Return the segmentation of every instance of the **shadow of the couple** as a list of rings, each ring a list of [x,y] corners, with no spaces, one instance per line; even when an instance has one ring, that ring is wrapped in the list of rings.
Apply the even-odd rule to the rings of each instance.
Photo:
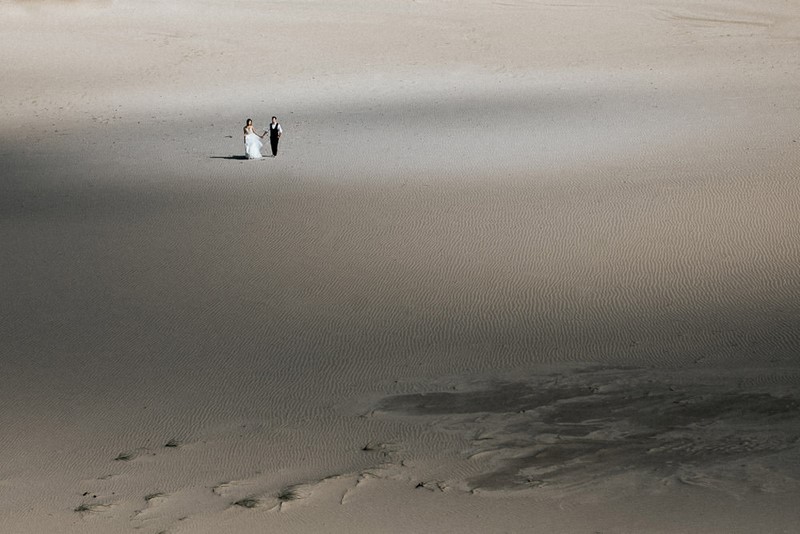
[[[210,156],[210,159],[215,159],[236,160],[248,160],[253,159],[243,155],[233,155],[229,156]],[[271,155],[265,155],[257,159],[263,159],[275,157]]]

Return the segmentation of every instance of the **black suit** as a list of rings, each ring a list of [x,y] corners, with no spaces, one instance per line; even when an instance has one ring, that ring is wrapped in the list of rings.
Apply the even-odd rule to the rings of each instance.
[[[280,126],[279,122],[274,124],[270,124],[270,138],[271,148],[273,156],[276,156],[278,151],[278,144],[281,133],[280,132]]]

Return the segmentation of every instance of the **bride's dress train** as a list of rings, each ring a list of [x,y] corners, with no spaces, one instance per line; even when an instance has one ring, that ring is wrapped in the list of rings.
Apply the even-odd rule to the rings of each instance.
[[[259,136],[254,133],[248,133],[245,138],[245,147],[246,155],[248,159],[258,159],[262,158],[261,149],[263,145]]]

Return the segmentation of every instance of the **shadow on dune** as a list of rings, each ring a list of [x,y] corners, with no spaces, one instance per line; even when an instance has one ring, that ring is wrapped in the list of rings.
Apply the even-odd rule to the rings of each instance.
[[[495,383],[474,391],[421,393],[388,397],[378,404],[379,411],[434,417],[468,433],[474,447],[469,457],[487,460],[481,472],[465,481],[469,487],[495,490],[545,486],[580,487],[633,471],[660,480],[696,485],[719,485],[718,480],[759,488],[765,481],[752,479],[756,465],[785,452],[792,456],[800,452],[800,398],[796,386],[781,394],[743,390],[731,384],[677,384],[642,371],[615,369],[551,376],[527,382]],[[797,480],[785,479],[785,484],[796,484]]]

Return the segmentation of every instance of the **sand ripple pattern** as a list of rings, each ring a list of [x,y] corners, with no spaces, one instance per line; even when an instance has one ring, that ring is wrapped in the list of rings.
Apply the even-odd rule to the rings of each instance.
[[[0,433],[1,464],[0,487],[21,520],[53,511],[36,500],[41,488],[58,493],[62,512],[72,518],[165,516],[161,526],[180,520],[197,501],[219,512],[252,494],[271,507],[281,487],[308,484],[338,474],[354,485],[368,469],[419,491],[583,483],[580,467],[597,476],[619,473],[629,456],[638,469],[686,484],[706,484],[731,462],[794,453],[795,431],[795,393],[800,329],[799,152],[787,133],[796,129],[796,116],[768,101],[734,105],[736,93],[660,95],[650,88],[619,88],[614,80],[607,87],[582,81],[535,85],[499,96],[360,103],[333,112],[307,109],[282,119],[288,133],[279,158],[255,162],[241,160],[240,124],[221,127],[217,117],[123,118],[49,139],[46,152],[31,138],[4,144],[0,201],[4,305],[0,310],[0,427],[20,430]],[[647,385],[637,377],[598,375],[599,392],[572,378],[561,384],[521,380],[486,386],[487,403],[507,389],[517,397],[490,413],[436,414],[453,433],[430,434],[430,423],[409,426],[372,408],[354,414],[347,403],[366,404],[390,395],[411,395],[404,403],[380,405],[391,414],[408,408],[441,377],[484,375],[575,361],[658,369],[769,368],[762,379],[737,378],[744,392],[694,384],[672,392],[666,384]],[[425,451],[449,451],[458,465],[445,462],[436,476],[416,476],[429,466]],[[475,121],[498,125],[494,135],[481,146]],[[684,122],[701,104],[709,110],[701,124]],[[19,480],[36,480],[25,493],[7,489]],[[241,480],[224,498],[210,488]],[[127,149],[108,155],[108,139]],[[693,465],[692,473],[658,465]],[[697,403],[704,415],[675,403]],[[746,414],[738,423],[727,404]],[[740,480],[765,480],[744,472]],[[342,126],[353,134],[342,143]]]

